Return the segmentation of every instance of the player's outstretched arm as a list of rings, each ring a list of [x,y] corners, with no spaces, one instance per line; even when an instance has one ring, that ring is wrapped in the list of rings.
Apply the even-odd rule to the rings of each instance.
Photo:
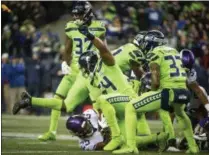
[[[115,60],[109,49],[107,47],[102,41],[102,40],[96,37],[95,37],[93,41],[92,39],[92,42],[94,45],[99,51],[101,57],[103,61],[106,65],[111,66],[115,65]]]
[[[150,65],[151,79],[151,84],[152,90],[157,90],[159,88],[160,84],[160,66],[156,63],[151,63]]]
[[[207,96],[199,86],[197,82],[195,82],[197,81],[193,82],[189,84],[188,85],[188,86],[197,96],[201,102],[202,103],[204,104],[207,111],[209,112],[209,102]]]
[[[96,37],[88,31],[88,27],[83,25],[84,26],[79,27],[79,29],[80,33],[81,33],[86,36],[89,40],[91,40],[94,45],[99,51],[101,57],[103,61],[106,65],[111,66],[115,65],[115,60],[109,49],[108,50],[107,46],[100,38]]]
[[[67,62],[68,65],[70,65],[72,58],[72,41],[66,34],[65,45],[65,51],[64,55],[63,60]]]

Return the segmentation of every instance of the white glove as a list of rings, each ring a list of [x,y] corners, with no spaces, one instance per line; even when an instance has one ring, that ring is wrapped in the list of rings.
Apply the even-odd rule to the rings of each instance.
[[[103,114],[101,114],[101,116],[99,120],[98,119],[98,124],[102,127],[100,128],[104,128],[108,127],[106,120]]]
[[[70,74],[71,70],[66,61],[63,61],[61,66],[62,70],[62,74],[67,75],[65,74]]]
[[[207,110],[208,114],[209,117],[209,103],[208,103],[206,104],[205,105],[205,109]]]

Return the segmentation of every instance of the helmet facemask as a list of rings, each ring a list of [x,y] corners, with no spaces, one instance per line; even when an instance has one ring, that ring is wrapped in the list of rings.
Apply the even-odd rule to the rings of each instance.
[[[75,21],[76,24],[79,25],[84,25],[89,23],[87,22],[90,22],[93,17],[92,8],[90,3],[86,1],[78,1],[76,5],[75,6],[72,11],[73,17]]]
[[[90,77],[88,76],[92,77],[94,74],[95,73],[98,59],[98,57],[96,53],[89,51],[91,52],[87,52],[82,55],[81,56],[79,60],[80,68],[84,77]]]
[[[94,129],[91,123],[89,123],[91,122],[87,120],[83,122],[80,129],[79,128],[77,132],[69,131],[72,133],[77,136],[81,138],[86,138],[92,136],[94,132]]]
[[[92,136],[94,132],[94,128],[91,123],[88,119],[81,115],[75,115],[71,117],[67,120],[69,120],[66,125],[67,125],[67,128],[71,134],[79,137],[80,138],[86,138]]]
[[[147,32],[148,31],[142,31],[138,33],[135,37],[133,41],[133,43],[139,47],[142,47],[143,43],[143,39]]]

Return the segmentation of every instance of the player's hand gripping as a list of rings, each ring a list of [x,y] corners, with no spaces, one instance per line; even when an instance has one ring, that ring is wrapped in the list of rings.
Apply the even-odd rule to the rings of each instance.
[[[62,70],[62,74],[64,74],[65,75],[70,73],[71,71],[70,67],[68,66],[66,61],[63,61],[61,66]]]
[[[87,25],[81,25],[81,27],[80,25],[78,29],[80,33],[86,36],[89,40],[92,40],[96,37],[94,35],[89,32],[88,27]]]

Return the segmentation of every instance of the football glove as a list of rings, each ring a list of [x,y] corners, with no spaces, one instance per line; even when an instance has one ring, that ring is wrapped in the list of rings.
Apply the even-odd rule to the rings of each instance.
[[[63,61],[61,67],[62,69],[62,73],[65,75],[70,74],[71,70],[66,61]]]

